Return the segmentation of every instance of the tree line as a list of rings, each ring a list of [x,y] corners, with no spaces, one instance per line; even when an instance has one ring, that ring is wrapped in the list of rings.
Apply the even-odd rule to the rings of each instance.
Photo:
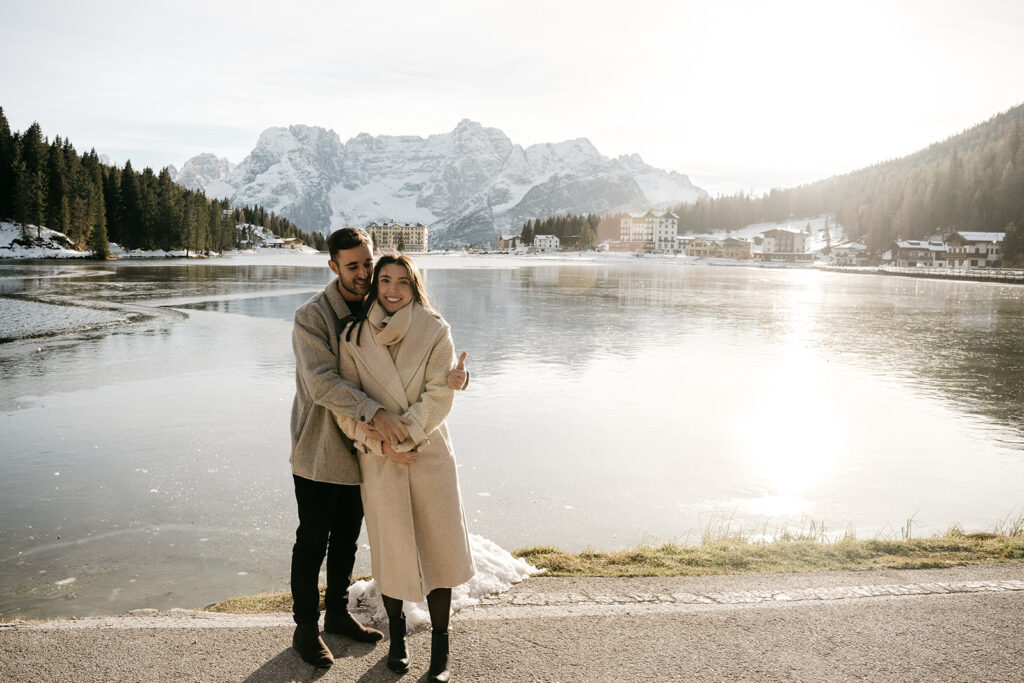
[[[553,235],[559,238],[560,246],[578,249],[590,249],[597,243],[597,230],[602,218],[594,214],[582,215],[567,214],[543,219],[531,219],[524,224],[521,233],[523,244],[532,245],[535,235]]]
[[[22,225],[23,239],[28,237],[30,223],[37,226],[37,237],[42,226],[65,234],[77,249],[92,251],[97,258],[106,258],[110,241],[126,249],[183,250],[189,253],[221,252],[242,246],[248,235],[236,227],[240,224],[261,225],[280,237],[296,237],[318,249],[326,248],[323,234],[301,232],[292,222],[258,206],[232,207],[226,199],[208,199],[203,192],[188,189],[175,183],[166,167],[157,173],[147,167],[138,173],[128,160],[123,169],[101,163],[94,149],[80,155],[69,140],[57,136],[50,142],[35,122],[22,133],[12,132],[0,107],[0,215]]]

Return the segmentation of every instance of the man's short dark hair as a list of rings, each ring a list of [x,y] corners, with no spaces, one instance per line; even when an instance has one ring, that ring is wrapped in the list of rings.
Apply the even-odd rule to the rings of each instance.
[[[366,245],[372,250],[373,246],[372,239],[366,231],[359,228],[347,227],[336,230],[328,237],[327,244],[329,254],[332,260],[339,251],[353,248],[362,245]]]

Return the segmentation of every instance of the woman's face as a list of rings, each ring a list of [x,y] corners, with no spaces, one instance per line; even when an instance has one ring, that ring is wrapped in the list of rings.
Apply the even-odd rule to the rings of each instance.
[[[378,302],[390,316],[413,301],[413,291],[411,281],[407,270],[404,266],[397,264],[386,264],[380,269],[378,288]]]

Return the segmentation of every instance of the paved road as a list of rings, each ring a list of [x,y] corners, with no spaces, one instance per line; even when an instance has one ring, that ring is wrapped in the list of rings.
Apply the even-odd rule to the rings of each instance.
[[[849,572],[631,579],[578,579],[534,578],[472,610],[457,614],[452,623],[453,669],[457,681],[850,681],[1024,681],[1024,563],[934,570]],[[372,681],[422,680],[428,658],[429,634],[422,631],[411,635],[412,673],[400,678],[385,668],[386,643],[372,647],[329,636],[325,638],[339,660],[327,673],[305,665],[289,648],[291,628],[289,615],[234,616],[182,611],[162,612],[141,611],[128,616],[0,626],[0,681]]]

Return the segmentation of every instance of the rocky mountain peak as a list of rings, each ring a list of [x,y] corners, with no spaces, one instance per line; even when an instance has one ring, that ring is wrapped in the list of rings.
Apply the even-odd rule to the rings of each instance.
[[[585,138],[520,147],[499,130],[465,118],[450,132],[428,136],[373,136],[363,132],[343,143],[333,130],[304,125],[268,128],[260,136],[255,149],[236,167],[224,171],[211,154],[189,160],[196,177],[189,181],[198,186],[201,167],[213,175],[207,181],[208,191],[241,204],[258,203],[295,221],[301,228],[327,232],[347,225],[363,225],[386,216],[400,222],[421,222],[431,227],[431,244],[436,247],[493,243],[499,233],[517,233],[526,220],[558,214],[640,210],[675,202],[693,201],[707,193],[691,184],[687,176],[647,166],[637,154],[613,159],[604,156]]]

